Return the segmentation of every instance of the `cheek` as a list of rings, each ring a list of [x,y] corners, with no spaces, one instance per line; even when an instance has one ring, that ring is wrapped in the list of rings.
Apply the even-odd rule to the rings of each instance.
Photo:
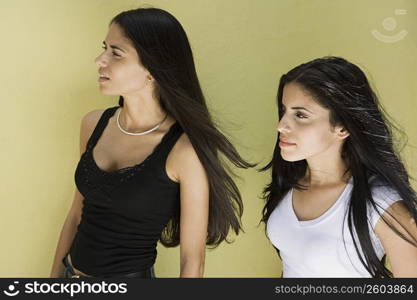
[[[117,66],[117,70],[115,70],[117,73],[116,78],[117,76],[117,82],[120,86],[122,90],[127,91],[131,91],[143,88],[146,82],[146,76],[145,71],[137,66],[131,64],[125,65]]]
[[[324,126],[319,124],[315,125],[309,124],[302,124],[304,125],[299,125],[293,128],[293,132],[292,136],[295,140],[297,144],[294,148],[285,148],[281,149],[281,156],[286,160],[291,161],[295,161],[302,160],[324,151],[334,142],[334,140],[328,126]]]
[[[306,153],[315,154],[319,153],[326,150],[335,140],[333,135],[326,123],[325,125],[320,125],[308,128],[303,132],[303,137],[301,140],[300,146]]]

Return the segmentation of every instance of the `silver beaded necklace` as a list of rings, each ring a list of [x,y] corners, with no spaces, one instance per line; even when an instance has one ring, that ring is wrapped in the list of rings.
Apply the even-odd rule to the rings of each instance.
[[[119,118],[121,110],[122,109],[120,109],[117,115],[117,124],[119,129],[124,133],[130,135],[136,135],[134,136],[144,135],[152,132],[158,129],[161,125],[166,119],[168,115],[166,114],[163,120],[154,127],[146,131],[142,132],[133,132],[135,133],[129,132],[127,131],[122,128],[120,124]]]

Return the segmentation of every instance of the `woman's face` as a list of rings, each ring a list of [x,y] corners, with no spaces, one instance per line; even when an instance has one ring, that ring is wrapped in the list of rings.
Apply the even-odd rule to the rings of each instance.
[[[309,159],[323,155],[331,154],[328,151],[339,151],[342,144],[342,140],[348,135],[344,129],[340,126],[332,127],[329,120],[330,111],[317,103],[310,94],[303,89],[298,83],[289,83],[284,86],[282,99],[283,109],[283,114],[277,128],[279,135],[279,144],[282,158],[287,161],[297,161],[305,159]]]
[[[95,63],[99,66],[98,74],[108,77],[108,80],[103,80],[99,78],[99,83],[100,89],[104,94],[111,95],[120,95],[124,96],[138,93],[143,91],[144,87],[149,87],[149,84],[151,77],[150,73],[146,70],[140,62],[138,54],[130,40],[125,37],[119,25],[114,22],[109,28],[105,41],[103,41],[103,47],[104,51],[95,59]]]

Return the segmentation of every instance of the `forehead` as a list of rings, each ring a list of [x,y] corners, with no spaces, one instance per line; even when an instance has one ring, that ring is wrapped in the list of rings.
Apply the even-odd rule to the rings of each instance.
[[[300,84],[296,83],[289,83],[284,86],[283,93],[282,102],[284,106],[289,107],[297,106],[298,107],[304,107],[311,110],[315,112],[327,110],[318,103],[311,94],[304,89]]]
[[[289,83],[284,86],[283,93],[283,103],[286,107],[288,103],[290,105],[296,104],[297,106],[300,105],[310,104],[311,102],[315,102],[312,96],[303,89],[299,84],[295,83]]]
[[[132,48],[132,44],[130,40],[126,37],[125,36],[121,28],[118,24],[114,23],[112,23],[109,28],[108,32],[105,39],[106,43],[109,44],[116,45],[128,50],[130,48]]]

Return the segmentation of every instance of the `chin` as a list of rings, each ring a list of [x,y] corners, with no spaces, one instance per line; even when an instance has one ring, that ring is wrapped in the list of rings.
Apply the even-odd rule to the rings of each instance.
[[[287,157],[282,156],[283,160],[284,160],[288,162],[293,162],[301,160],[299,159],[287,158]]]
[[[116,95],[116,94],[111,92],[107,90],[105,89],[107,88],[104,88],[100,87],[100,90],[102,94],[112,96],[112,95]]]
[[[281,156],[283,160],[290,162],[294,162],[299,161],[305,159],[304,157],[300,157],[295,155],[292,155],[287,153],[283,153],[283,151],[281,151]]]

